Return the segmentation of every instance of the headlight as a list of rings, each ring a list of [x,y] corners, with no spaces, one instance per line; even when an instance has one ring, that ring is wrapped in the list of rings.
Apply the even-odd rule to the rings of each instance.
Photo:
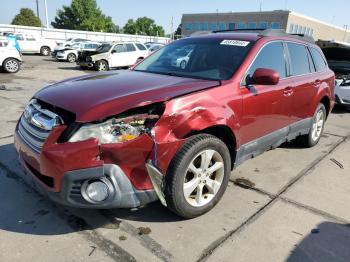
[[[96,124],[88,124],[81,127],[69,140],[69,142],[75,142],[82,141],[93,138],[97,138],[100,144],[120,143],[135,139],[139,136],[144,133],[150,133],[155,123],[159,119],[159,115],[140,114],[124,118],[120,118],[118,119],[114,118],[102,123]]]

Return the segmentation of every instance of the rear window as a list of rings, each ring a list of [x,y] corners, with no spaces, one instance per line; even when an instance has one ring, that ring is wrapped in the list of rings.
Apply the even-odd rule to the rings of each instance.
[[[137,48],[140,50],[146,50],[146,47],[144,45],[137,43],[136,44]]]
[[[317,49],[313,48],[309,49],[311,50],[312,55],[317,71],[322,71],[326,69],[327,67],[327,65],[323,57]]]
[[[291,74],[294,76],[302,75],[306,74],[311,73],[311,67],[309,62],[308,53],[306,46],[298,44],[292,43],[287,43],[288,48],[290,56],[291,66]]]

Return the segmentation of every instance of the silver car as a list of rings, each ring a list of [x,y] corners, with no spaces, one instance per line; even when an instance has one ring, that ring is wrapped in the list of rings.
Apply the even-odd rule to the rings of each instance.
[[[348,43],[336,41],[320,41],[316,42],[321,48],[326,58],[330,68],[335,72],[336,78],[336,87],[335,91],[336,97],[336,103],[345,106],[350,107],[350,44]]]

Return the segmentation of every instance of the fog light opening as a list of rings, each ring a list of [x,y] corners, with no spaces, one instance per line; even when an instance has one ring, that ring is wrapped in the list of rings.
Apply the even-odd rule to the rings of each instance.
[[[83,187],[82,188],[82,195],[86,201],[96,204],[102,203],[104,201],[108,198],[111,192],[109,187],[104,181],[100,180],[91,180],[85,182]]]

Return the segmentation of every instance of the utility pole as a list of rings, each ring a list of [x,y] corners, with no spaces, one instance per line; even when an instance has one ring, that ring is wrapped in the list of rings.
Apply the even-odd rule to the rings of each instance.
[[[37,13],[37,17],[40,18],[39,13],[39,0],[36,0],[36,5]]]
[[[346,37],[347,33],[348,25],[344,25],[345,30],[343,39],[344,43],[346,41]]]
[[[262,11],[262,6],[263,2],[264,1],[260,0],[259,9],[261,13]]]
[[[289,9],[288,8],[288,0],[285,0],[285,10]]]
[[[47,4],[47,0],[44,0],[45,5],[45,9],[46,21],[46,27],[49,28],[49,24],[48,11]]]
[[[174,33],[175,35],[174,28],[174,18],[172,15],[171,24],[171,39],[173,42],[174,38]]]

